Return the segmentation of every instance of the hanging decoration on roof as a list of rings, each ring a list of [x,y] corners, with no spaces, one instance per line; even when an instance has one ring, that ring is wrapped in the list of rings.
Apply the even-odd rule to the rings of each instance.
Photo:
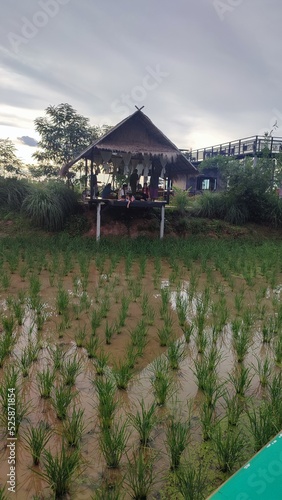
[[[148,176],[149,172],[149,169],[151,165],[151,161],[150,156],[149,154],[145,154],[143,155],[144,157],[143,161],[144,169],[144,174],[143,172],[144,177]]]
[[[122,153],[122,157],[124,162],[124,173],[126,176],[129,172],[129,166],[131,158],[131,156],[132,156],[130,152],[128,153]]]

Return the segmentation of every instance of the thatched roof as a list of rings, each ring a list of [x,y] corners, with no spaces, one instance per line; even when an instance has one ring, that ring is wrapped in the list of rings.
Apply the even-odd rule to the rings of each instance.
[[[136,160],[141,161],[146,156],[152,159],[160,158],[167,164],[166,169],[172,178],[180,174],[198,174],[197,170],[175,145],[162,133],[142,111],[138,110],[115,126],[102,137],[96,140],[76,157],[62,168],[60,173],[62,176],[66,174],[71,166],[82,159],[86,159],[93,160],[96,164],[103,161],[105,154],[111,154],[111,158],[117,160],[119,157],[122,162],[123,155],[127,154],[131,154],[131,160]]]

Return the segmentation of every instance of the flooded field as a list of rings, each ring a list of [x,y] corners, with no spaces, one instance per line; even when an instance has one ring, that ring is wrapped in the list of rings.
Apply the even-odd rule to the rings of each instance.
[[[75,246],[72,241],[53,241],[48,243],[2,242],[0,257],[0,395],[1,413],[0,454],[0,498],[16,498],[20,500],[49,498],[98,499],[146,498],[197,499],[205,498],[274,435],[282,428],[281,368],[282,358],[281,249],[278,243],[271,246],[227,245],[184,242],[165,251],[147,252],[148,244],[124,247],[89,245]],[[16,474],[14,495],[12,480],[8,483],[14,461]],[[10,453],[15,443],[15,456]]]

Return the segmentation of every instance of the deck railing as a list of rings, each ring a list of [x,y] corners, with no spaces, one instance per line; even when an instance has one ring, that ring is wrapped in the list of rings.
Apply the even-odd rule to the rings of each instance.
[[[267,148],[271,154],[276,154],[282,151],[282,137],[262,136],[257,135],[233,141],[195,150],[189,151],[182,149],[181,150],[184,154],[188,156],[191,162],[198,163],[202,161],[219,155],[224,156],[233,156],[237,158],[242,158],[246,156],[260,156],[265,149]]]

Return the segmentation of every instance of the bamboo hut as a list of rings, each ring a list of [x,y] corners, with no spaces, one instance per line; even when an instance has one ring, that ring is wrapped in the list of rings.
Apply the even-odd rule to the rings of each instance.
[[[152,122],[139,108],[134,113],[119,123],[102,137],[96,140],[76,157],[62,168],[60,174],[64,177],[74,164],[83,159],[85,162],[85,168],[86,178],[90,173],[90,179],[93,174],[96,166],[102,165],[104,171],[114,175],[118,173],[128,175],[136,168],[139,174],[149,178],[153,168],[157,169],[161,178],[165,179],[167,192],[169,193],[172,181],[185,177],[195,177],[198,173],[197,169],[184,155]],[[93,191],[89,197],[93,198]]]

